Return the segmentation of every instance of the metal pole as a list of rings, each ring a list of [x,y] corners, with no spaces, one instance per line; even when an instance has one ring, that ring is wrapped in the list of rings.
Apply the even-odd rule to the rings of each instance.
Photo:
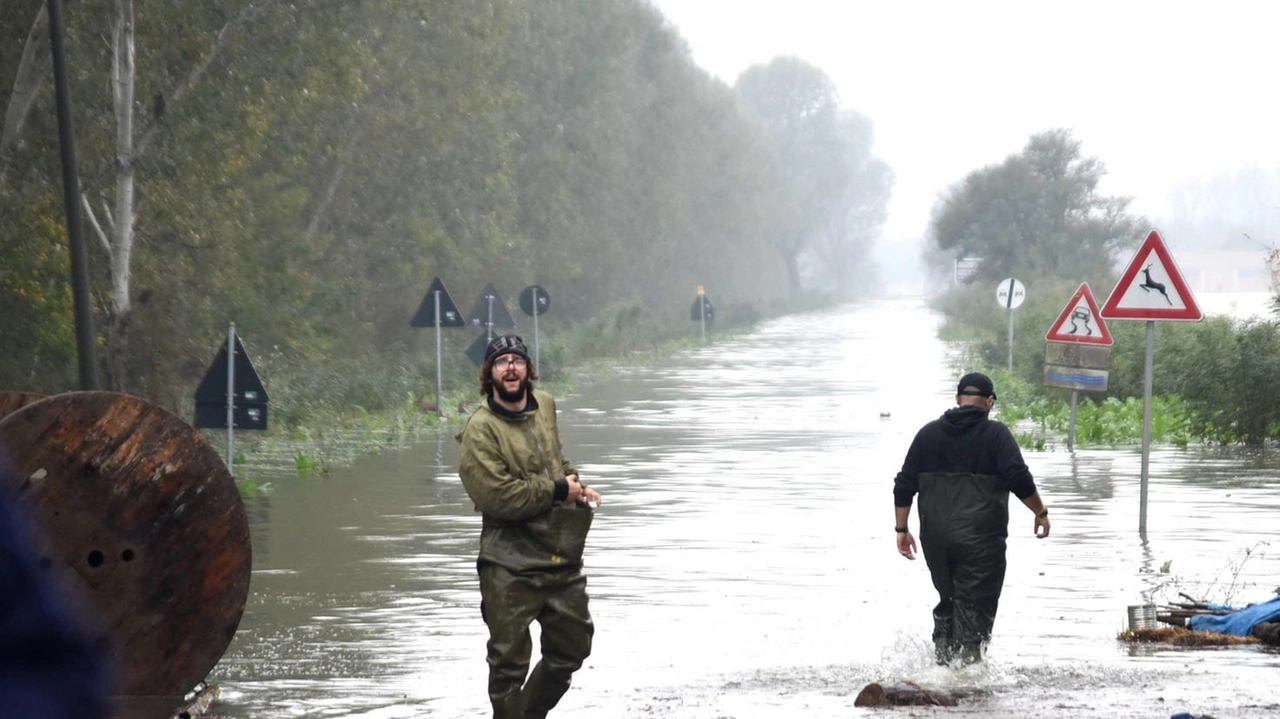
[[[534,366],[540,373],[542,369],[539,358],[540,356],[540,349],[538,323],[539,306],[538,301],[538,294],[536,286],[531,290],[532,298],[533,318],[533,323],[535,346],[535,351]]]
[[[61,152],[64,196],[69,243],[80,384],[81,390],[96,390],[98,382],[94,352],[94,333],[88,286],[88,259],[83,234],[77,155],[74,142],[71,101],[69,95],[64,40],[64,30],[60,0],[48,0],[48,8],[55,87],[56,104]]]
[[[235,325],[233,321],[229,326],[227,338],[227,389],[226,422],[227,437],[226,452],[226,463],[229,471],[232,471],[234,457],[233,452],[234,399],[235,377],[234,367],[235,353]]]
[[[441,328],[440,308],[441,294],[440,290],[434,290],[433,295],[436,343],[436,367],[435,400],[437,416],[443,418],[442,399],[442,365]]]
[[[1069,452],[1074,450],[1078,400],[1078,390],[1072,390],[1070,412],[1069,433],[1068,431],[1067,445]]]
[[[486,296],[487,302],[487,311],[486,334],[486,341],[491,341],[493,338],[493,323],[492,319],[493,309],[493,296],[491,295]]]
[[[1013,369],[1013,309],[1012,302],[1016,280],[1015,278],[1010,278],[1009,286],[1007,294],[1006,305],[1008,316],[1007,351],[1007,369],[1011,374]]]
[[[1139,533],[1145,536],[1147,523],[1148,487],[1152,415],[1153,370],[1154,360],[1154,321],[1147,320],[1146,325],[1146,341],[1144,371],[1144,395],[1141,464],[1140,499],[1140,516]]]

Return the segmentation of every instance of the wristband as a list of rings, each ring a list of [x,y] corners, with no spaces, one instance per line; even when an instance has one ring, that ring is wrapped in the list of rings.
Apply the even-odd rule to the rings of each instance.
[[[1049,513],[1047,507],[1035,514],[1037,519],[1044,519],[1048,517]]]
[[[895,532],[900,533],[908,533],[909,531],[908,527],[903,526],[905,527],[895,527]]]

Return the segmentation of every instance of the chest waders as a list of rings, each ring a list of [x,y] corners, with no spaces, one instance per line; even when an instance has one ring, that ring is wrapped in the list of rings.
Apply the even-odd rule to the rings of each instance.
[[[495,719],[543,719],[569,689],[572,675],[590,654],[594,627],[588,608],[587,580],[581,571],[581,556],[593,515],[591,508],[552,505],[548,510],[524,522],[509,522],[510,530],[486,550],[488,554],[505,559],[508,551],[511,558],[548,557],[551,567],[540,566],[519,571],[482,559],[478,564],[482,616],[490,631],[487,660],[490,669],[488,689]],[[555,481],[542,433],[551,431],[527,420],[518,430],[529,433],[545,475]],[[527,673],[533,647],[528,626],[536,619],[541,627],[541,658],[531,673]],[[484,516],[485,525],[504,524],[498,520]]]
[[[918,503],[922,549],[940,600],[933,611],[934,625],[933,639],[939,663],[948,663],[957,656],[967,663],[980,660],[983,648],[991,636],[1006,569],[1006,544],[1008,521],[1008,492],[996,476],[965,473],[928,472],[920,474]]]

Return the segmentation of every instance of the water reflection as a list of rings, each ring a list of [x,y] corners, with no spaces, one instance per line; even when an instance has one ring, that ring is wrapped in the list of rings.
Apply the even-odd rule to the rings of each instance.
[[[1276,675],[1280,655],[1256,649],[1182,652],[1162,648],[1133,652],[1114,641],[1128,606],[1152,591],[1178,590],[1209,597],[1235,583],[1239,600],[1258,599],[1277,583],[1276,556],[1241,556],[1280,520],[1280,462],[1273,452],[1158,448],[1153,452],[1147,538],[1137,536],[1139,456],[1136,449],[1028,453],[1027,460],[1055,514],[1053,538],[1034,540],[1031,516],[1015,504],[1005,591],[988,666],[959,673],[930,666],[929,611],[936,599],[924,563],[899,558],[890,526],[892,478],[915,431],[950,405],[955,373],[935,332],[938,320],[915,298],[791,317],[768,323],[755,333],[681,355],[657,367],[625,367],[559,401],[567,451],[607,498],[588,545],[588,572],[598,630],[595,650],[557,714],[568,717],[819,717],[856,715],[851,699],[866,681],[911,679],[991,688],[980,713],[1020,717],[1045,705],[1111,716],[1151,716],[1183,709],[1233,716],[1280,715]],[[351,469],[311,478],[271,477],[277,492],[251,504],[256,566],[246,620],[214,678],[225,688],[221,716],[238,719],[283,716],[350,717],[486,717],[484,642],[473,563],[479,526],[456,476],[457,444],[444,432],[412,450],[359,459]]]

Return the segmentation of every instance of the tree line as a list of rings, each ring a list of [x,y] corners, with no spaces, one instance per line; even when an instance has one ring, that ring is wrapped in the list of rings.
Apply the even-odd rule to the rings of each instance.
[[[101,363],[108,385],[179,407],[190,393],[230,319],[256,344],[302,368],[337,358],[403,356],[421,343],[407,323],[433,276],[443,277],[462,308],[489,281],[510,298],[528,283],[547,288],[560,321],[580,323],[621,302],[679,322],[700,283],[724,305],[760,305],[817,287],[852,288],[865,278],[860,262],[883,221],[893,173],[872,154],[872,123],[842,106],[830,78],[805,62],[787,57],[750,69],[732,88],[696,67],[682,38],[646,0],[224,0],[79,0],[66,6],[66,40]],[[75,387],[74,335],[45,5],[41,0],[10,0],[0,5],[0,107],[5,111],[0,165],[0,388],[53,392]]]

